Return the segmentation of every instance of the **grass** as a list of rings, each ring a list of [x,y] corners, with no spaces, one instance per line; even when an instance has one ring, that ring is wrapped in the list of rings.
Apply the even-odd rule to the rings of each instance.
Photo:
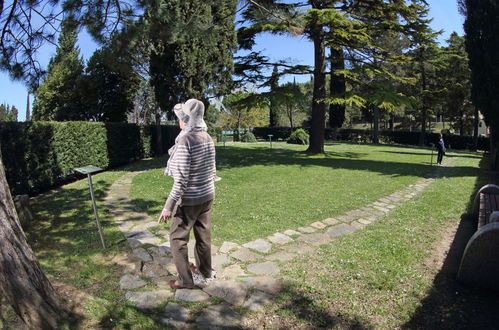
[[[275,143],[271,151],[267,143],[254,143],[248,144],[238,143],[226,148],[218,146],[217,151],[218,174],[223,180],[216,183],[216,197],[213,209],[213,239],[216,244],[221,244],[224,240],[242,243],[258,238],[265,237],[279,231],[296,228],[361,207],[406,186],[432,171],[429,150],[402,147],[347,144],[330,144],[326,146],[326,155],[311,156],[304,153],[305,146],[293,146],[283,143]],[[138,207],[144,210],[152,217],[157,218],[172,185],[172,179],[163,175],[163,169],[159,168],[134,176],[131,198]]]
[[[486,182],[497,182],[497,178],[477,169],[480,158],[473,155],[461,154],[454,162],[454,167],[444,169],[445,176],[428,187],[422,194],[398,208],[380,221],[348,236],[344,236],[321,248],[316,253],[288,264],[283,274],[288,286],[280,295],[273,309],[255,318],[261,320],[270,315],[279,315],[274,320],[273,327],[300,328],[373,328],[378,329],[409,328],[488,328],[497,323],[497,294],[461,286],[455,279],[460,254],[445,256],[442,247],[447,248],[457,241],[452,230],[470,222],[467,216],[468,204],[474,191]],[[461,254],[465,244],[466,239],[460,242]],[[439,258],[441,252],[443,264],[434,260]],[[450,239],[442,243],[442,238]]]
[[[428,315],[439,316],[450,312],[445,321],[463,310],[473,310],[463,302],[455,303],[450,288],[446,292],[445,310],[434,304],[436,292],[442,291],[434,281],[440,269],[425,263],[443,228],[456,223],[464,212],[478,174],[483,182],[495,182],[477,169],[478,155],[461,154],[452,168],[446,169],[446,177],[433,184],[419,197],[407,203],[379,222],[353,234],[336,240],[332,245],[321,248],[316,255],[310,255],[287,266],[284,272],[287,286],[274,305],[263,313],[249,313],[256,326],[317,328],[335,326],[388,328],[426,324]],[[266,144],[230,144],[227,148],[217,147],[218,174],[224,179],[217,183],[217,201],[214,207],[214,235],[217,244],[224,240],[244,242],[284,229],[294,228],[362,206],[402,188],[435,169],[428,165],[430,155],[428,149],[348,144],[329,144],[323,156],[309,156],[302,152],[304,147],[276,143],[271,151]],[[153,216],[157,216],[171,187],[171,181],[161,173],[166,162],[165,157],[139,162],[126,167],[93,176],[96,199],[108,248],[101,250],[85,179],[39,196],[31,202],[36,218],[27,230],[28,240],[49,278],[74,310],[75,320],[70,328],[158,328],[154,315],[141,313],[126,302],[118,283],[123,271],[114,260],[128,250],[128,246],[104,206],[104,198],[115,179],[130,171],[152,168],[134,178],[131,195],[136,204]]]

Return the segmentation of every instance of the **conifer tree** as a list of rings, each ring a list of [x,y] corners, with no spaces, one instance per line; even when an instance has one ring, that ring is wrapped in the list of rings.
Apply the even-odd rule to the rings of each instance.
[[[279,105],[278,100],[275,96],[275,93],[279,86],[279,74],[277,65],[275,65],[273,70],[272,75],[269,81],[270,88],[269,105],[269,127],[276,127],[278,124],[278,109]]]
[[[75,22],[67,21],[63,26],[60,36],[55,56],[50,61],[48,67],[48,75],[39,87],[35,90],[35,100],[33,106],[33,120],[52,120],[57,121],[80,120],[84,119],[84,115],[82,110],[83,106],[77,87],[82,76],[83,72],[83,60],[80,54],[80,49],[76,46],[77,38],[77,27]]]

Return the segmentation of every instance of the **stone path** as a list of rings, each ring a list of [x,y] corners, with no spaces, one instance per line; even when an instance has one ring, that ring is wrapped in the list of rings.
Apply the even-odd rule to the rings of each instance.
[[[337,217],[324,219],[299,228],[290,229],[242,244],[224,242],[219,248],[212,245],[213,267],[217,272],[217,278],[204,287],[191,290],[171,290],[168,285],[169,280],[175,279],[176,271],[171,255],[168,230],[140,210],[135,209],[128,197],[133,177],[143,172],[131,172],[119,178],[112,186],[106,200],[106,204],[128,243],[131,249],[126,259],[120,262],[125,268],[125,274],[121,277],[120,286],[124,293],[125,298],[141,310],[157,312],[157,319],[161,324],[178,328],[186,327],[209,328],[235,328],[242,327],[244,323],[243,317],[236,311],[242,308],[252,311],[262,310],[266,304],[270,303],[282,286],[282,282],[278,277],[282,265],[297,256],[313,252],[316,246],[329,243],[336,237],[349,234],[373,223],[402,204],[418,195],[441,174],[441,168],[437,168],[431,177],[423,178],[399,191],[395,192],[359,209],[351,210]],[[204,307],[201,312],[194,315],[187,307],[181,305],[181,301],[201,303]],[[194,263],[194,238],[189,243],[189,258]]]

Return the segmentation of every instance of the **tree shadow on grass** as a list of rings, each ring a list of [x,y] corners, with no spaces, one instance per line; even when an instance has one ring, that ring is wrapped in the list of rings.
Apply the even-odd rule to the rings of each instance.
[[[499,324],[499,292],[466,286],[457,281],[457,274],[462,256],[467,243],[476,230],[476,219],[472,219],[470,212],[475,193],[470,196],[468,204],[468,212],[462,215],[456,233],[442,267],[434,279],[432,287],[426,297],[422,300],[421,305],[411,319],[402,327],[409,329],[497,329]],[[498,183],[497,174],[490,175],[484,170],[475,182],[475,192],[486,183]],[[481,162],[481,168],[487,160],[485,157]]]

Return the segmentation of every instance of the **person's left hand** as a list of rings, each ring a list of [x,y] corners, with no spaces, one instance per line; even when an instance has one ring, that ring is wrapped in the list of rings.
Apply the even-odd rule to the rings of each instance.
[[[161,214],[158,220],[158,223],[160,223],[164,221],[166,221],[172,217],[172,212],[168,210],[162,210]]]

